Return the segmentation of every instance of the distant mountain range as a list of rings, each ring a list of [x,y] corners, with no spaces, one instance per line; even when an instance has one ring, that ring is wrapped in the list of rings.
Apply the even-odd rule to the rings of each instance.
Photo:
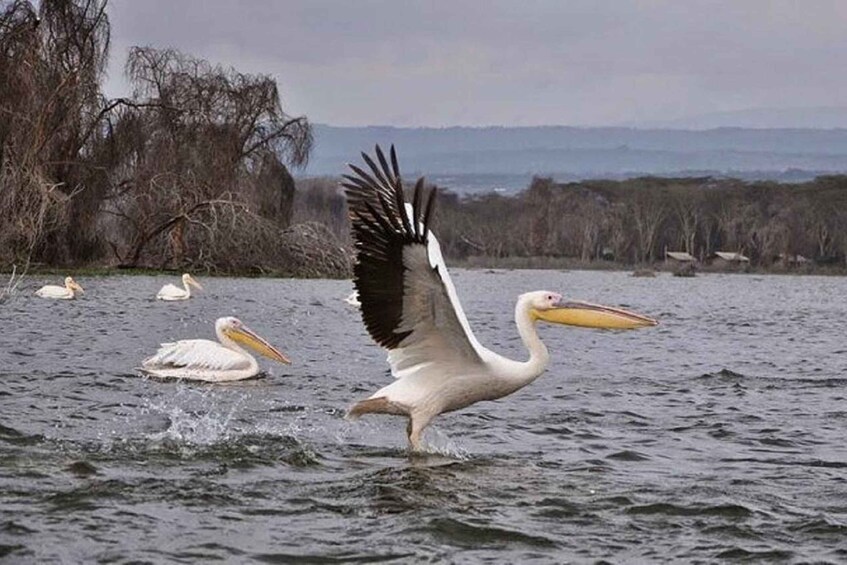
[[[672,120],[631,122],[623,125],[627,127],[635,127],[645,129],[687,129],[698,130],[728,127],[737,128],[783,128],[824,129],[847,128],[847,107],[806,107],[802,108],[756,108],[732,111],[706,113]]]
[[[523,188],[533,175],[548,176],[561,180],[575,180],[589,178],[623,178],[642,175],[733,176],[749,179],[801,180],[821,174],[847,172],[847,129],[758,129],[729,127],[701,130],[620,128],[579,128],[560,126],[526,127],[497,127],[401,128],[385,126],[357,127],[338,127],[318,124],[314,127],[315,144],[308,168],[298,173],[308,175],[337,175],[345,171],[346,162],[360,162],[359,152],[372,150],[377,143],[385,147],[395,143],[403,171],[410,176],[425,175],[434,181],[451,179],[457,189],[483,190],[487,187],[508,190]],[[468,185],[481,184],[476,189]]]

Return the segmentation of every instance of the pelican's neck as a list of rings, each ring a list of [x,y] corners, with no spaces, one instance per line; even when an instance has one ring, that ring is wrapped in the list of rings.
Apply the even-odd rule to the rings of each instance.
[[[239,344],[227,336],[222,330],[222,328],[216,325],[216,335],[219,341],[223,346],[240,354],[248,361],[252,370],[258,369],[258,363],[254,356],[251,354]]]
[[[187,297],[191,297],[191,293],[190,286],[187,280],[183,279],[183,286]],[[221,336],[220,332],[218,335]],[[235,345],[233,341],[232,343]]]
[[[529,353],[529,359],[525,362],[519,364],[520,369],[512,375],[510,380],[519,388],[530,383],[539,377],[547,367],[549,362],[549,354],[547,348],[541,340],[538,335],[533,317],[531,313],[531,307],[528,299],[522,296],[517,302],[515,310],[515,319],[519,334]]]

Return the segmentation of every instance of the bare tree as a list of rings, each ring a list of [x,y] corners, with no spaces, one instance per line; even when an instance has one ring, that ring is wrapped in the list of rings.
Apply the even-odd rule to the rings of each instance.
[[[100,86],[108,55],[109,29],[105,0],[43,0],[37,9],[29,2],[17,0],[6,5],[0,16],[0,172],[2,230],[0,243],[0,260],[26,262],[33,257],[40,260],[55,261],[74,255],[90,237],[98,202],[85,181],[93,172],[84,157],[92,139],[98,132],[96,127],[103,104]]]
[[[228,259],[212,252],[223,247],[211,245],[214,231],[196,228],[204,224],[197,215],[217,213],[220,206],[250,218],[250,222],[239,222],[240,229],[262,232],[262,222],[270,222],[278,228],[289,226],[293,206],[294,184],[286,166],[301,166],[307,161],[312,139],[307,119],[287,116],[281,109],[276,82],[268,77],[242,74],[232,69],[214,66],[171,49],[157,50],[146,46],[131,49],[126,70],[134,86],[133,103],[123,106],[110,129],[109,147],[113,149],[111,189],[106,202],[106,213],[120,220],[107,223],[112,248],[123,264],[136,265],[143,261],[173,265],[224,262]]]

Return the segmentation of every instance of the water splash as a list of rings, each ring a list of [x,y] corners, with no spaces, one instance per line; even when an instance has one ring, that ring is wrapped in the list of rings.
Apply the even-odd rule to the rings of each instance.
[[[148,438],[156,442],[168,441],[197,446],[208,446],[232,439],[233,435],[238,435],[239,430],[233,429],[233,424],[247,396],[246,394],[235,395],[230,391],[226,391],[226,397],[222,399],[217,390],[210,388],[197,388],[180,385],[175,394],[164,396],[156,400],[146,398],[145,411],[163,414],[168,424],[167,429],[149,434]]]

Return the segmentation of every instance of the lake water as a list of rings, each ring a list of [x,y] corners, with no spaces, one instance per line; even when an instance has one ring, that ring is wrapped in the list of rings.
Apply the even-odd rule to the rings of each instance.
[[[200,278],[207,290],[188,302],[164,303],[150,299],[170,277],[79,278],[87,293],[79,301],[45,301],[30,294],[47,279],[28,278],[18,297],[0,308],[0,556],[11,562],[353,562],[620,562],[750,560],[835,563],[847,560],[847,278],[702,274],[695,278],[632,278],[625,272],[457,271],[453,277],[476,336],[490,348],[520,359],[525,356],[512,321],[514,298],[521,292],[538,289],[558,290],[568,297],[628,307],[661,320],[659,327],[621,333],[550,326],[540,330],[553,355],[550,369],[537,382],[508,398],[439,417],[426,434],[431,454],[410,457],[405,448],[405,420],[379,415],[348,422],[342,417],[349,406],[390,381],[384,354],[365,334],[357,311],[342,301],[352,288],[349,281]],[[215,318],[235,314],[294,360],[289,367],[262,360],[267,377],[224,386],[158,381],[140,377],[133,369],[163,341],[212,336]]]

